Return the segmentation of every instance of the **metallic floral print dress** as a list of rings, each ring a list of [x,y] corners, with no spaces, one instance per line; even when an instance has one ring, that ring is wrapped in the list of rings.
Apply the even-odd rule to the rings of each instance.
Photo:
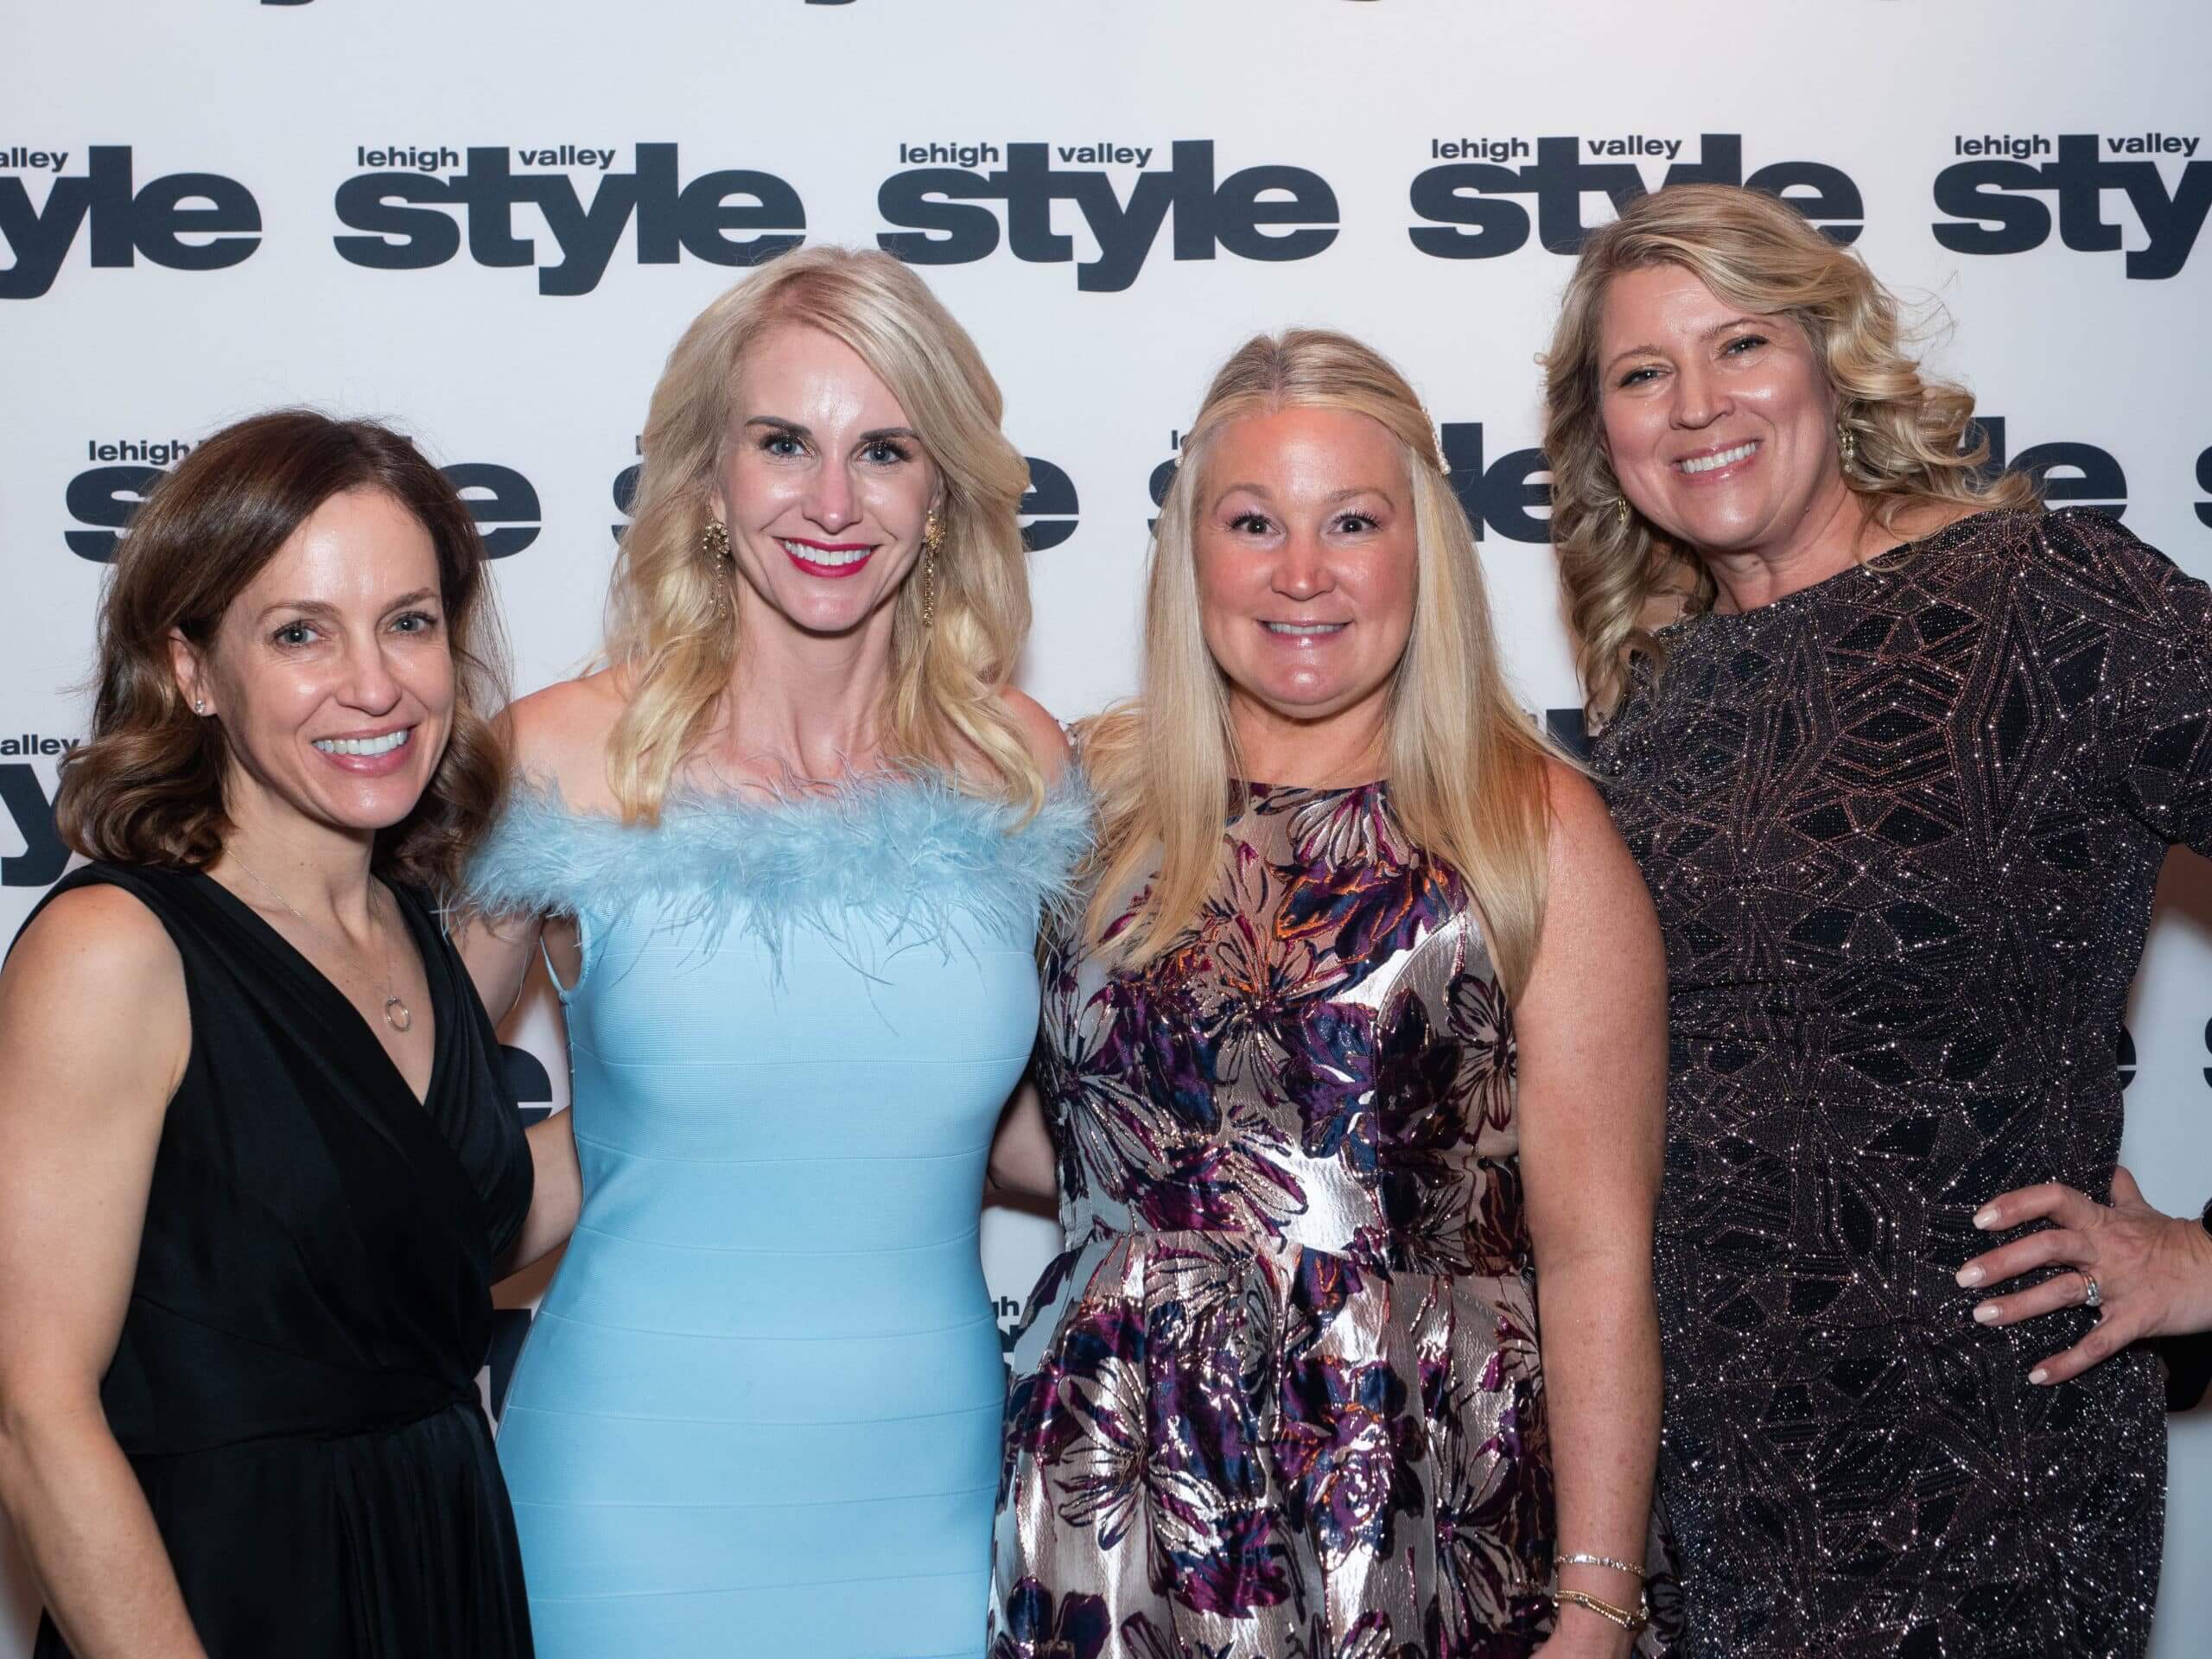
[[[1065,940],[1047,962],[1041,1056],[1046,1109],[1058,1154],[1066,1251],[1043,1274],[1016,1346],[996,1548],[991,1659],[1389,1659],[1528,1654],[1548,1630],[1554,1494],[1530,1248],[1518,1171],[1513,1025],[1475,917],[1457,880],[1408,846],[1379,784],[1331,791],[1255,787],[1227,835],[1214,892],[1185,936],[1138,973],[1116,973]]]

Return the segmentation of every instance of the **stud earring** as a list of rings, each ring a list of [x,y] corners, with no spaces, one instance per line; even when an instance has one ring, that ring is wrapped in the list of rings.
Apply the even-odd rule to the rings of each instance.
[[[195,698],[193,705],[195,715],[204,715],[206,711],[204,699]]]
[[[728,586],[733,562],[730,540],[726,525],[719,518],[710,518],[702,528],[700,537],[700,547],[709,565],[713,583],[713,606],[717,623],[727,623],[729,617]]]

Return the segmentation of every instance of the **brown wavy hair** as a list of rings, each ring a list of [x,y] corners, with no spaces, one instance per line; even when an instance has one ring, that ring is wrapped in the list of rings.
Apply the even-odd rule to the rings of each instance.
[[[422,524],[434,544],[456,680],[450,739],[424,793],[406,818],[378,833],[372,859],[378,874],[443,894],[457,886],[461,866],[497,813],[507,781],[505,750],[488,715],[505,702],[505,644],[496,609],[484,582],[485,554],[474,522],[451,483],[404,436],[381,425],[296,409],[264,413],[226,427],[196,446],[132,516],[103,596],[99,621],[92,736],[63,760],[54,817],[63,841],[86,858],[170,868],[200,868],[218,857],[231,826],[224,796],[231,756],[221,720],[194,715],[175,678],[170,644],[173,629],[199,649],[209,645],[227,608],[321,505],[349,489],[378,489],[394,498]]]
[[[1638,198],[1584,241],[1543,367],[1548,379],[1544,448],[1552,467],[1551,539],[1558,559],[1592,730],[1612,716],[1626,693],[1630,660],[1639,654],[1662,668],[1665,652],[1650,628],[1656,604],[1679,594],[1691,614],[1710,608],[1717,589],[1701,563],[1632,510],[1622,522],[1623,493],[1603,442],[1599,346],[1605,296],[1613,277],[1631,270],[1672,264],[1693,272],[1716,296],[1755,315],[1783,317],[1804,332],[1838,399],[1839,423],[1856,438],[1843,480],[1884,531],[1894,532],[1905,515],[1932,503],[1982,509],[2039,507],[2035,482],[2018,474],[1988,474],[1986,440],[1967,441],[1975,403],[1967,390],[1923,377],[1897,302],[1855,254],[1831,242],[1783,200],[1759,191],[1723,185],[1684,183]]]

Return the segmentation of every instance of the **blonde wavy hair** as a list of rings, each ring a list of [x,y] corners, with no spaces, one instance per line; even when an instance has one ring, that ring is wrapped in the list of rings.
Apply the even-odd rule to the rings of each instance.
[[[625,822],[656,821],[678,765],[713,725],[735,661],[735,633],[726,608],[747,602],[742,588],[701,547],[727,441],[735,387],[747,355],[769,332],[787,324],[815,327],[851,348],[892,392],[940,474],[943,494],[933,624],[923,626],[921,583],[909,579],[893,602],[889,706],[883,711],[885,753],[892,762],[940,767],[968,786],[1035,808],[1044,800],[1044,780],[1001,697],[1029,626],[1031,607],[1017,510],[1028,483],[1025,459],[1001,432],[1002,396],[971,339],[911,270],[885,253],[819,246],[784,254],[735,285],[696,317],[673,349],[650,401],[631,524],[622,536],[611,584],[604,660],[622,673],[626,702],[608,741],[607,779]],[[978,755],[989,776],[970,778]]]
[[[1649,622],[1657,604],[1679,594],[1691,614],[1710,608],[1716,588],[1701,563],[1632,510],[1622,522],[1623,493],[1604,444],[1599,355],[1604,304],[1611,279],[1628,271],[1670,264],[1688,270],[1719,299],[1755,315],[1783,317],[1804,332],[1838,399],[1839,423],[1856,441],[1842,477],[1883,531],[1894,532],[1905,514],[1935,503],[1976,510],[2038,506],[2034,481],[2015,473],[1988,476],[1986,441],[1967,444],[1974,400],[1963,388],[1923,378],[1897,301],[1855,254],[1830,242],[1785,201],[1759,191],[1715,184],[1681,184],[1638,198],[1584,242],[1543,365],[1548,385],[1544,448],[1552,467],[1551,538],[1558,558],[1592,730],[1611,719],[1627,693],[1630,659],[1640,653],[1662,669],[1665,652]]]
[[[1465,882],[1485,921],[1491,958],[1509,988],[1524,984],[1541,924],[1546,887],[1548,746],[1516,702],[1502,674],[1473,531],[1446,479],[1434,426],[1413,389],[1389,362],[1362,343],[1334,332],[1300,330],[1249,340],[1218,371],[1189,430],[1181,462],[1162,503],[1149,557],[1140,696],[1088,722],[1081,747],[1100,808],[1098,880],[1085,930],[1121,966],[1138,967],[1166,950],[1202,905],[1215,874],[1231,811],[1231,782],[1243,776],[1224,677],[1207,650],[1201,626],[1194,547],[1210,451],[1223,430],[1237,419],[1294,407],[1348,410],[1376,420],[1397,440],[1410,481],[1418,563],[1413,629],[1391,686],[1386,763],[1395,816],[1412,841]],[[1106,941],[1116,899],[1158,857],[1159,868],[1135,920]]]

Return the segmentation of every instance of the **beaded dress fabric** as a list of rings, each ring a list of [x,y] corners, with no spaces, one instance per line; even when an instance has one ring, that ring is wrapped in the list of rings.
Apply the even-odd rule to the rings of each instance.
[[[1956,1268],[2001,1240],[1972,1228],[1976,1208],[2005,1190],[2056,1179],[2106,1201],[2122,1128],[2115,1043],[2168,846],[2212,847],[2212,619],[2206,588],[2107,517],[2070,511],[1979,513],[1913,545],[1746,613],[1700,616],[1667,632],[1664,675],[1639,671],[1629,703],[1593,747],[1600,785],[1657,901],[1672,982],[1669,1140],[1657,1268],[1669,1389],[1661,1484],[1681,1557],[1692,1653],[1733,1656],[2140,1655],[2158,1585],[2166,1463],[2160,1382],[2140,1348],[2053,1389],[2027,1382],[2033,1364],[2082,1337],[2093,1315],[2076,1308],[1999,1331],[1976,1325]]]
[[[1526,1656],[1552,1627],[1553,1455],[1537,1339],[1537,1290],[1520,1179],[1512,1017],[1464,889],[1404,840],[1380,785],[1323,791],[1255,787],[1227,834],[1212,894],[1185,935],[1140,971],[1109,971],[1095,952],[1061,939],[1046,962],[1040,1080],[1057,1150],[1068,1250],[1046,1268],[1016,1344],[998,1533],[991,1659],[1371,1659]],[[1654,1598],[1672,1614],[1671,1582],[1661,1577]]]

